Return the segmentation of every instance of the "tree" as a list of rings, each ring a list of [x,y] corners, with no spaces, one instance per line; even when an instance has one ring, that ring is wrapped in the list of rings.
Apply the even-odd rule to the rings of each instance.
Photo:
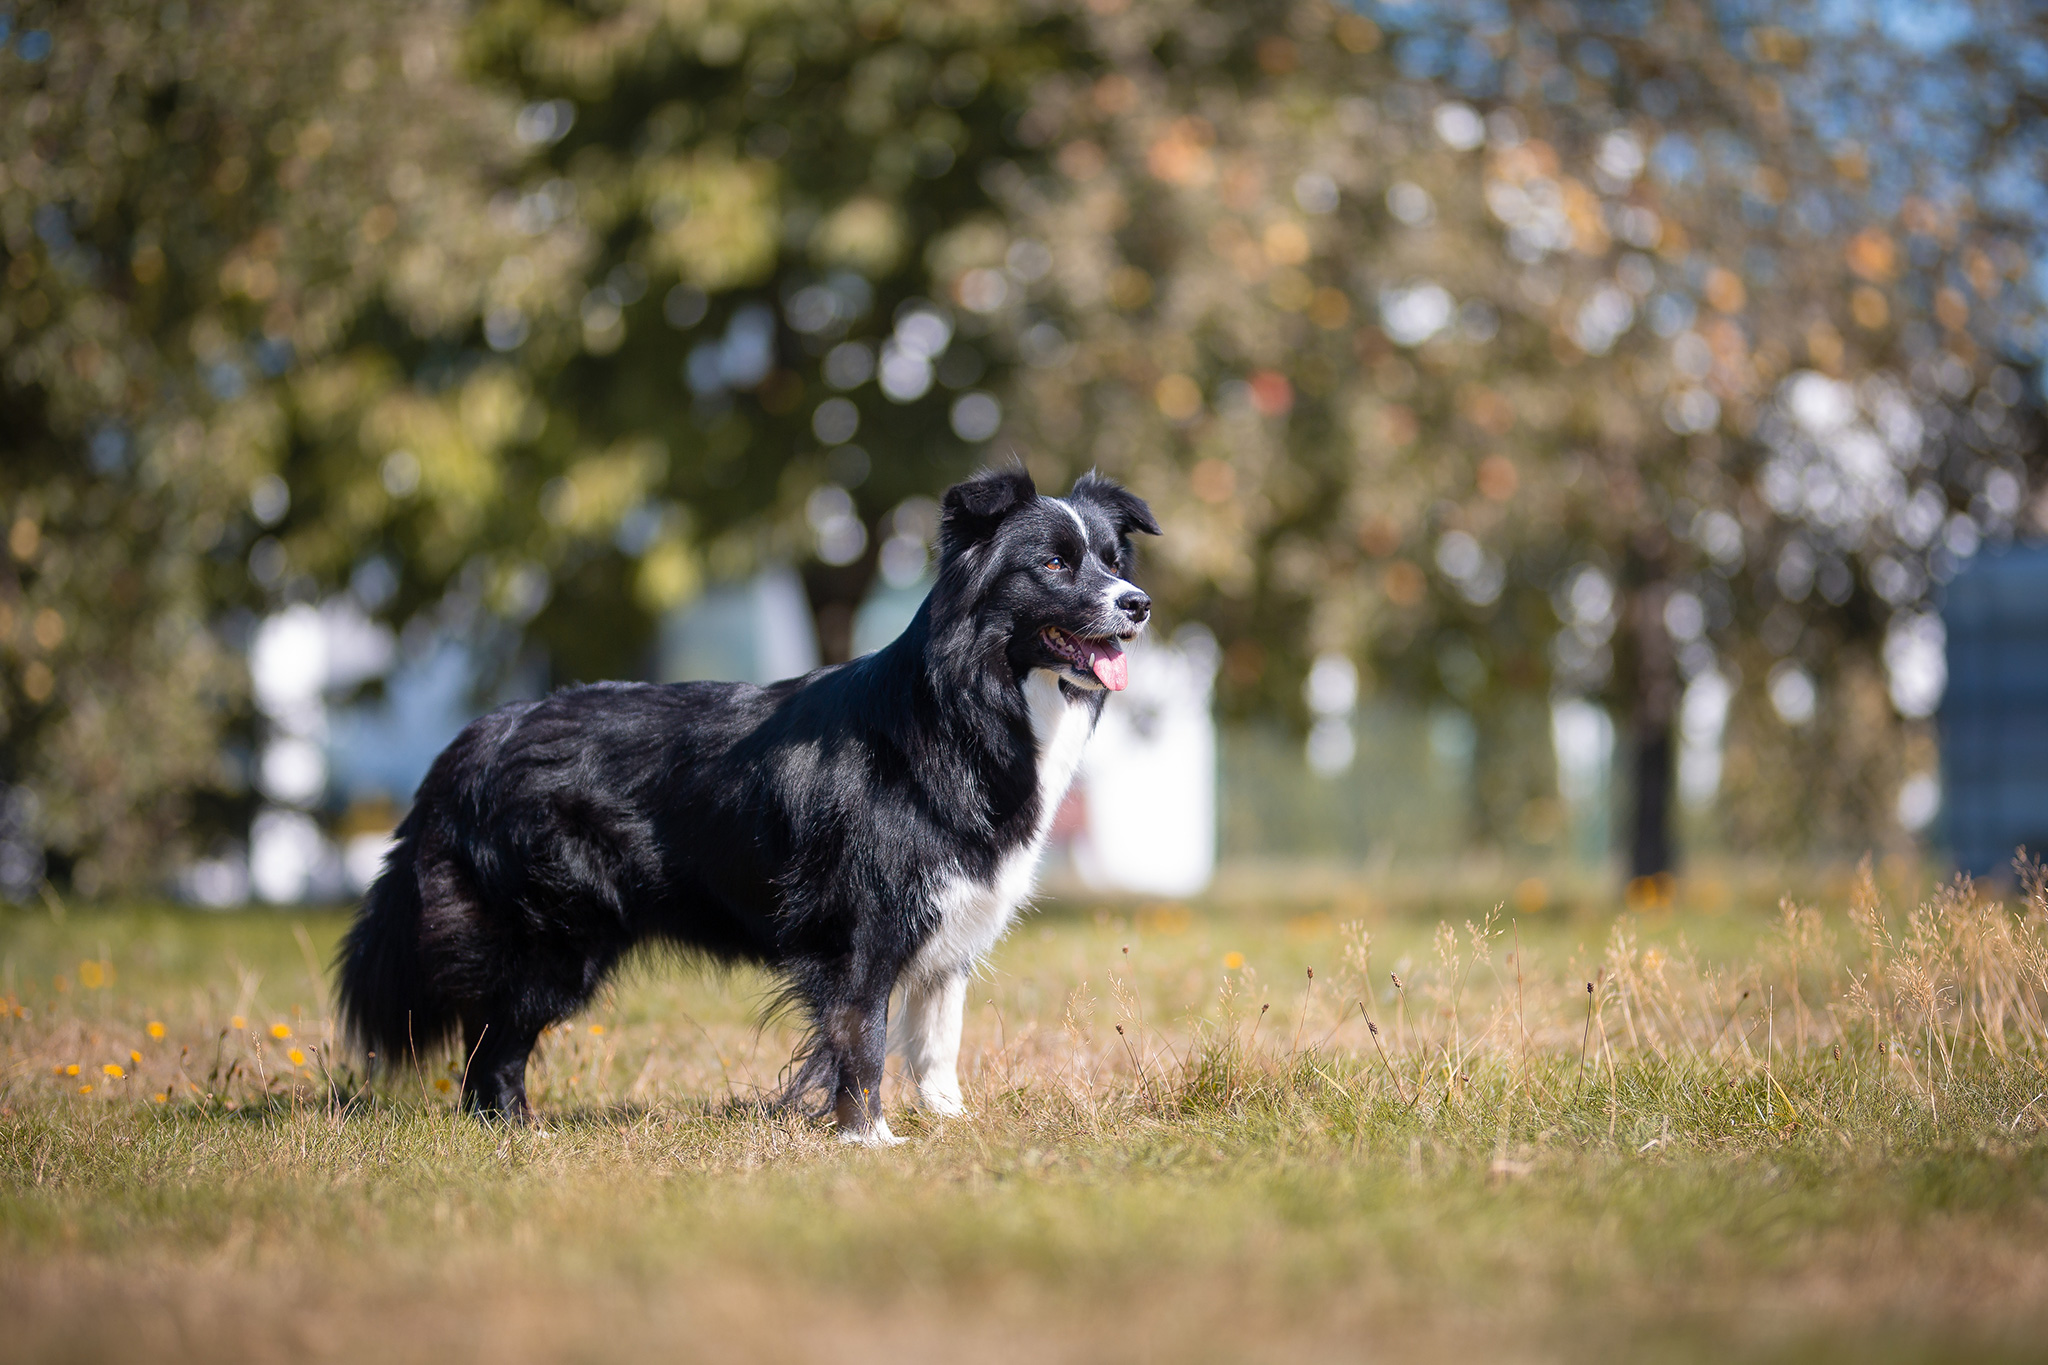
[[[1608,697],[1624,715],[1633,800],[1625,842],[1637,876],[1668,868],[1680,699],[1699,678],[1740,679],[1737,740],[1765,696],[1800,729],[1799,688],[1839,686],[1834,734],[1793,744],[1837,767],[1781,829],[1864,840],[1884,825],[1925,699],[1901,679],[1927,666],[1927,598],[1967,546],[2012,532],[2038,479],[2040,449],[2016,411],[2038,340],[2039,297],[2022,286],[2040,205],[2011,186],[2041,147],[2008,136],[2038,92],[2038,19],[1989,4],[1945,44],[1940,89],[1927,93],[1926,63],[1883,32],[1828,36],[1819,12],[1761,23],[1684,4],[1379,7],[1374,20],[1324,5],[1129,4],[1089,21],[1080,40],[1103,64],[1097,79],[1044,82],[1027,123],[1053,149],[1063,183],[1015,182],[1005,207],[1063,263],[1045,290],[1075,351],[1026,379],[1039,445],[1129,476],[1184,534],[1165,543],[1168,606],[1201,611],[1230,642],[1225,693],[1240,708],[1288,705],[1311,656],[1361,652],[1394,687],[1447,694],[1483,718],[1548,685]],[[1865,51],[1806,65],[1823,41],[1891,51],[1883,89],[1858,95],[1924,127],[1883,154],[1845,142],[1842,126],[1881,126],[1841,101],[1830,73],[1871,70]],[[1783,728],[1730,765],[1745,798],[1757,793]],[[2001,185],[2014,206],[1998,216],[1973,208]],[[1482,836],[1503,837],[1502,812],[1480,809]],[[1953,136],[1923,133],[1938,112]]]
[[[8,450],[0,471],[8,553],[0,561],[0,776],[9,812],[0,836],[0,883],[11,895],[32,892],[45,870],[87,893],[149,881],[213,833],[246,825],[250,778],[230,741],[250,728],[239,644],[254,610],[335,589],[359,563],[364,538],[405,530],[408,605],[442,595],[492,502],[493,452],[528,411],[515,376],[462,364],[448,344],[473,327],[512,238],[487,211],[494,175],[516,155],[510,109],[455,78],[457,7],[379,4],[315,13],[259,0],[192,7],[122,4],[29,7],[0,59],[0,235],[7,286],[0,294],[0,415]],[[574,240],[523,241],[533,293],[545,297],[550,270],[577,255]],[[366,464],[339,434],[392,440]],[[384,454],[404,439],[421,453],[393,464]]]
[[[529,172],[537,194],[554,186],[596,246],[581,303],[581,342],[534,354],[523,327],[507,325],[502,347],[528,368],[549,415],[536,443],[568,462],[572,447],[629,448],[653,476],[610,481],[647,503],[576,497],[577,516],[599,523],[630,513],[652,533],[627,537],[646,616],[610,650],[586,638],[564,654],[629,670],[653,614],[679,601],[706,570],[729,575],[776,554],[802,560],[826,660],[848,656],[852,618],[892,537],[899,553],[921,558],[926,531],[893,520],[908,498],[927,498],[989,456],[1002,414],[994,392],[1008,358],[973,306],[1006,284],[996,272],[1008,236],[987,188],[1000,167],[1021,176],[1013,124],[1034,84],[1072,61],[1065,18],[961,4],[836,5],[794,0],[754,9],[745,18],[635,0],[599,11],[575,4],[497,4],[483,9],[471,40],[479,69],[558,121],[544,156]],[[535,629],[557,641],[576,620],[617,621],[603,606],[613,575],[600,572],[585,592],[566,582]],[[933,282],[966,280],[968,295],[937,296]]]
[[[1869,840],[1908,767],[1926,763],[1933,597],[1961,557],[2042,517],[2038,421],[2043,21],[2017,5],[1898,7],[1842,25],[1839,8],[1447,3],[1340,8],[1319,0],[1051,0],[1025,8],[787,0],[740,14],[639,1],[362,7],[311,18],[260,0],[187,8],[30,9],[0,63],[0,165],[7,553],[0,575],[0,881],[32,887],[42,861],[86,891],[142,879],[197,835],[247,819],[249,717],[238,650],[255,614],[341,594],[389,624],[485,632],[502,652],[551,650],[561,677],[642,672],[655,620],[705,581],[779,556],[801,559],[829,659],[878,567],[908,578],[922,561],[921,499],[979,461],[1019,453],[1046,487],[1096,464],[1145,492],[1170,528],[1152,562],[1163,614],[1208,621],[1225,643],[1224,704],[1236,714],[1301,712],[1300,682],[1318,656],[1356,659],[1371,686],[1461,707],[1478,733],[1477,838],[1542,843],[1545,774],[1518,742],[1557,691],[1602,699],[1627,721],[1634,872],[1670,863],[1672,774],[1694,760],[1685,717],[1727,707],[1729,828],[1742,843]]]

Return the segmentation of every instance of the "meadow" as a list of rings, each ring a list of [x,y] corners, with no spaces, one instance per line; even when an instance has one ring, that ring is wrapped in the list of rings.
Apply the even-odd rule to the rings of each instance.
[[[366,1091],[333,1036],[325,972],[344,914],[42,904],[0,911],[0,1334],[8,1360],[607,1360],[623,1358],[1119,1360],[1532,1359],[2024,1360],[2048,1351],[2048,891],[2039,877],[2003,895],[1862,870],[1779,897],[1761,885],[1691,882],[1634,909],[1468,878],[1450,890],[1325,887],[1278,899],[1240,887],[1196,905],[1051,899],[1011,935],[969,997],[966,1121],[891,1115],[907,1145],[883,1152],[842,1147],[824,1124],[765,1108],[795,1034],[758,1016],[762,979],[650,960],[545,1042],[533,1087],[538,1129],[486,1127],[454,1111],[459,1058],[407,1068]]]

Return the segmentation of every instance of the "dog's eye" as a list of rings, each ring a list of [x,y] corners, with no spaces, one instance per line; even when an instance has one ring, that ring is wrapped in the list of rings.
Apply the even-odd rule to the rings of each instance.
[[[1062,557],[1055,555],[1048,558],[1043,565],[1045,569],[1053,571],[1064,571],[1067,567],[1066,561]]]

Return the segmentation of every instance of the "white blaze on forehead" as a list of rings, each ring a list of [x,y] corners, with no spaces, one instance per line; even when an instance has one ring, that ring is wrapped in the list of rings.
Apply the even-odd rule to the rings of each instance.
[[[1062,499],[1052,498],[1049,500],[1066,512],[1070,516],[1081,533],[1084,550],[1087,546],[1089,540],[1087,527],[1077,510],[1068,502]]]

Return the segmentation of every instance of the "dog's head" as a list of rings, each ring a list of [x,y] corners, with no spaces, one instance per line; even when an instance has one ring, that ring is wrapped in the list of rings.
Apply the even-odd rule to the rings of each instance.
[[[1151,600],[1129,581],[1132,532],[1161,533],[1145,501],[1093,472],[1080,478],[1065,498],[1039,495],[1029,475],[1020,469],[988,471],[949,489],[941,505],[940,583],[955,590],[982,626],[1006,633],[1005,655],[1019,677],[1043,667],[1078,687],[1122,690],[1129,678],[1123,650],[1150,618]]]

